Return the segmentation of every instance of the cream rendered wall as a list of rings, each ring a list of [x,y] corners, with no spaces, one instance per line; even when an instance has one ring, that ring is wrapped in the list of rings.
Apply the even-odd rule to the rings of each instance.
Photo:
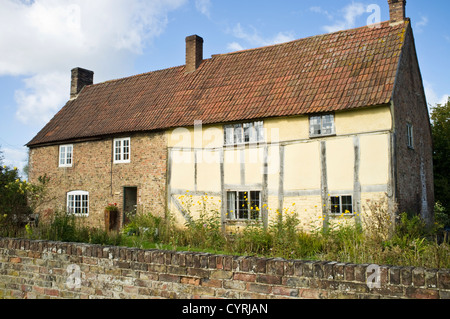
[[[314,141],[306,143],[302,143],[285,146],[285,167],[284,188],[287,190],[304,190],[319,189],[321,180],[320,155],[320,147],[318,141]]]
[[[328,184],[328,188],[331,193],[334,190],[352,190],[354,186],[354,149],[353,138],[349,137],[340,138],[328,140],[326,144],[327,172]]]
[[[360,180],[362,185],[379,185],[388,183],[389,175],[389,134],[380,134],[378,135],[369,135],[360,137],[361,153],[361,167]]]
[[[178,189],[194,190],[195,186],[195,174],[194,153],[191,151],[177,150],[173,150],[172,157],[171,185],[170,186],[171,188]]]
[[[342,135],[359,133],[372,132],[392,129],[392,118],[390,108],[387,106],[380,106],[336,113],[335,116],[336,131],[337,135]]]
[[[197,157],[203,161],[197,164],[197,190],[205,192],[221,192],[220,160],[220,154],[218,151],[210,150],[204,150],[202,151],[197,151]]]
[[[261,184],[263,180],[263,173],[264,149],[260,147],[249,147],[244,150],[245,170],[245,185]]]

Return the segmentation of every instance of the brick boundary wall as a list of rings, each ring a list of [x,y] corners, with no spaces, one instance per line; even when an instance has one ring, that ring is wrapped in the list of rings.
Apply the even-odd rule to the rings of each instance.
[[[0,299],[12,298],[19,299],[53,298],[66,299],[91,299],[102,298],[113,299],[152,298],[175,299],[212,298],[229,299],[263,299],[267,298],[330,299],[344,298],[359,299],[397,298],[408,299],[450,299],[450,269],[441,270],[407,267],[380,266],[380,288],[369,288],[367,282],[373,273],[368,271],[369,264],[362,265],[317,261],[304,261],[218,255],[200,253],[134,249],[130,248],[5,238],[0,238]]]

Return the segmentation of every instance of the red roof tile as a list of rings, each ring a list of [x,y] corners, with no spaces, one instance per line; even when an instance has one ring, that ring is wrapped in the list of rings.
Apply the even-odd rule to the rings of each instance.
[[[85,87],[76,99],[68,102],[28,145],[29,146],[124,133],[159,130],[183,126],[193,126],[195,120],[201,120],[205,124],[219,123],[343,110],[390,103],[405,32],[409,21],[392,27],[386,21],[378,28],[365,27],[306,38],[282,44],[214,56],[210,59],[204,60],[198,70],[186,75],[184,66],[176,67],[97,84]]]

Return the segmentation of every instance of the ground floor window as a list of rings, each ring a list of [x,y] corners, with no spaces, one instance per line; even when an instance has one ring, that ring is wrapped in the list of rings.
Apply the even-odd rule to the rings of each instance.
[[[352,214],[354,213],[353,209],[353,205],[352,196],[348,195],[343,195],[345,196],[332,196],[330,197],[331,203],[331,213],[334,214]]]
[[[231,220],[256,220],[260,219],[261,215],[261,191],[228,191],[227,194],[227,218]]]
[[[72,191],[74,192],[69,192],[67,195],[67,213],[77,215],[84,216],[88,216],[89,214],[89,193],[84,191]]]

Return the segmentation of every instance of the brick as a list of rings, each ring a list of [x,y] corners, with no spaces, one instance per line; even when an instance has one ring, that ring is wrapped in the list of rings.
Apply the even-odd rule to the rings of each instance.
[[[444,271],[442,270],[440,271],[439,271],[437,275],[438,277],[438,288],[441,289],[445,289],[450,290],[450,271],[448,270]]]
[[[219,279],[221,278],[217,278],[213,277],[210,270],[193,268],[188,268],[187,271],[187,275],[192,276],[203,278],[210,278],[211,275],[211,278]]]
[[[425,272],[425,284],[427,288],[436,288],[437,286],[437,270],[435,269],[426,269]]]
[[[210,277],[212,279],[231,279],[233,276],[233,272],[229,271],[215,270],[216,271],[212,271]]]
[[[390,270],[389,276],[390,280],[389,283],[393,285],[399,285],[400,283],[401,272],[399,271],[401,270],[400,267],[391,267]]]
[[[247,285],[245,282],[239,281],[230,280],[226,280],[224,281],[223,282],[223,288],[237,290],[245,290]]]
[[[22,259],[19,257],[13,257],[15,258],[10,258],[10,263],[17,264],[22,262]]]
[[[200,278],[188,277],[182,277],[180,282],[183,284],[192,285],[200,286],[201,279]]]
[[[306,261],[308,262],[305,262],[301,265],[302,269],[302,276],[306,277],[310,277],[310,278],[314,277],[314,262],[310,261]]]
[[[289,287],[308,287],[310,282],[310,279],[308,278],[290,277],[284,277],[282,280],[282,284]]]
[[[439,299],[439,291],[435,290],[425,289],[421,288],[407,287],[405,293],[406,297],[413,299]]]
[[[59,290],[55,289],[44,289],[44,294],[50,296],[59,296]]]
[[[272,291],[272,286],[270,285],[254,283],[247,283],[247,290],[251,292],[262,293],[266,294],[270,294]]]
[[[167,266],[167,273],[172,274],[181,275],[185,275],[187,272],[187,268],[183,267],[173,266]]]
[[[354,281],[355,279],[355,269],[356,265],[354,264],[346,264],[344,267],[344,279],[347,281]]]
[[[275,295],[279,295],[293,297],[298,297],[299,295],[299,291],[298,289],[282,287],[277,287],[277,286],[272,288],[272,293]]]
[[[412,271],[412,285],[418,287],[426,286],[425,285],[425,276],[424,269],[422,268],[414,268]]]
[[[325,291],[321,291],[316,289],[299,289],[299,297],[303,299],[325,299],[328,295],[329,294]]]
[[[233,279],[239,281],[251,282],[255,282],[256,280],[256,276],[255,274],[241,273],[236,273],[233,275]]]
[[[180,276],[165,274],[160,274],[159,277],[159,281],[166,282],[179,282],[181,281],[181,277]]]
[[[269,275],[258,275],[256,281],[256,282],[261,283],[273,285],[280,285],[282,281],[282,277],[281,276]]]
[[[203,278],[202,280],[201,278],[201,285],[207,287],[220,288],[223,286],[223,282],[222,280],[214,279]]]

